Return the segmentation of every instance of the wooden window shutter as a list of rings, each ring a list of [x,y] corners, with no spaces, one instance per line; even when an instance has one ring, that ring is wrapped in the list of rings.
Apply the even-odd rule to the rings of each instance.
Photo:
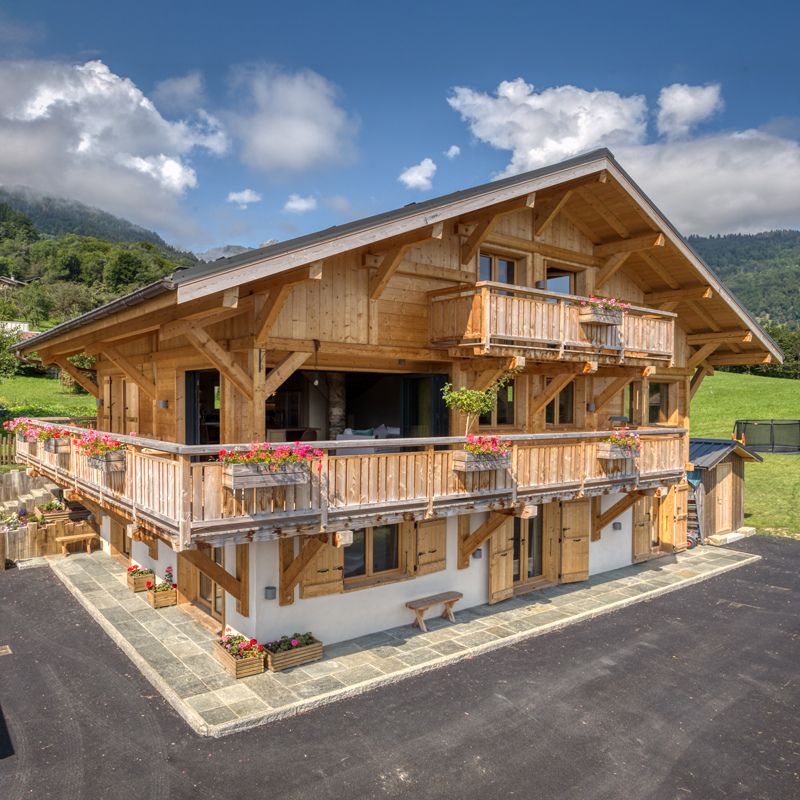
[[[490,536],[489,579],[489,603],[492,604],[513,597],[513,557],[514,527],[513,518],[508,519]]]
[[[583,499],[561,503],[561,582],[566,583],[587,580],[589,571],[589,547],[591,524],[591,510],[589,497]]]
[[[325,544],[307,567],[300,582],[300,598],[308,598],[343,592],[344,589],[343,578],[344,548],[338,548],[330,544]]]
[[[418,523],[417,527],[416,562],[416,575],[424,575],[446,569],[446,541],[447,523],[446,519],[437,519]]]

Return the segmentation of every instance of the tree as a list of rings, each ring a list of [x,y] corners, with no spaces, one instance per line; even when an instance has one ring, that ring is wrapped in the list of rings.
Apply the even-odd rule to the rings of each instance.
[[[104,282],[114,289],[118,289],[136,282],[144,271],[144,262],[136,253],[122,250],[117,252],[107,263],[104,270],[103,278]]]
[[[508,372],[499,378],[485,390],[470,389],[465,386],[455,390],[450,382],[446,383],[442,389],[443,400],[448,409],[459,411],[465,418],[465,436],[469,433],[473,425],[482,415],[491,413],[494,407],[498,393],[513,377],[514,372]]]
[[[16,343],[19,339],[19,332],[8,327],[8,326],[0,324],[0,380],[10,377],[15,373],[18,363],[17,357],[10,351],[10,347]]]

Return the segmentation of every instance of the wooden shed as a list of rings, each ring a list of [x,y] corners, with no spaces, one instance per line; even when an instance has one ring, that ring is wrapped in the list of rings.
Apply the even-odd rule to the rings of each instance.
[[[690,519],[692,500],[696,508],[700,529],[704,539],[710,536],[735,531],[744,526],[744,478],[745,462],[762,462],[762,458],[735,440],[692,438],[690,442],[690,461],[694,469],[688,476],[692,489],[690,495]]]

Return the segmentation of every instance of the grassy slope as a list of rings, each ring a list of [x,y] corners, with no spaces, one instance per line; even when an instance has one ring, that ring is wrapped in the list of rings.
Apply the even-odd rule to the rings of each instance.
[[[720,372],[705,379],[693,401],[691,412],[691,430],[693,436],[729,438],[736,419],[800,419],[800,381]],[[754,526],[760,530],[800,533],[800,455],[780,455],[764,454],[764,464],[747,464],[746,469],[746,523]]]
[[[6,409],[14,416],[93,416],[96,412],[95,398],[88,394],[77,394],[63,389],[57,379],[17,376],[0,382],[0,406]]]

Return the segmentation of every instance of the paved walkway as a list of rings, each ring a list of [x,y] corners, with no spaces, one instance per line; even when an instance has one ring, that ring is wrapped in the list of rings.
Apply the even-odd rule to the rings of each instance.
[[[221,736],[305,711],[316,706],[516,642],[668,592],[757,560],[761,557],[725,549],[701,548],[595,576],[586,582],[545,589],[492,606],[486,605],[458,612],[455,625],[435,618],[428,621],[429,632],[423,633],[409,625],[325,647],[325,660],[281,673],[268,673],[237,681],[227,674],[212,655],[213,636],[179,607],[153,610],[142,595],[132,594],[125,584],[125,569],[117,561],[101,553],[48,558],[51,567],[80,602],[194,730],[201,735]]]

